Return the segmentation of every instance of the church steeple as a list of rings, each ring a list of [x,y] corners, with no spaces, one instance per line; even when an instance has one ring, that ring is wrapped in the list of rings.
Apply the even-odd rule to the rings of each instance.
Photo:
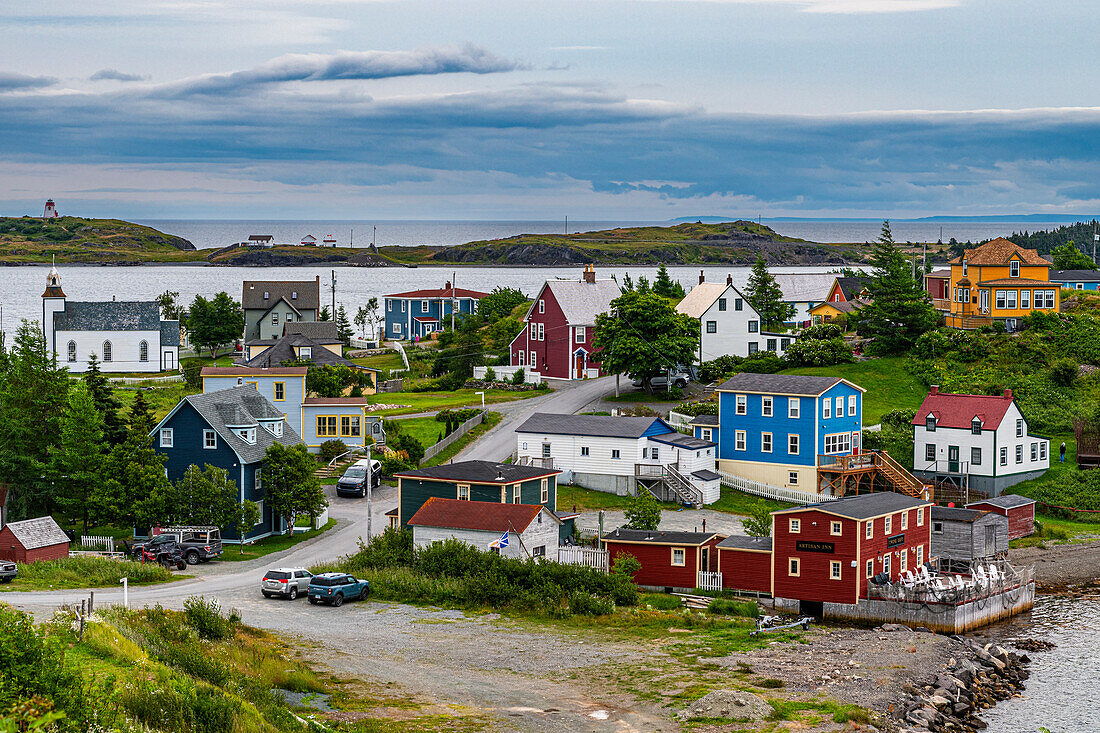
[[[61,287],[60,277],[54,260],[46,279],[46,289],[42,296],[44,298],[64,298],[66,297]]]

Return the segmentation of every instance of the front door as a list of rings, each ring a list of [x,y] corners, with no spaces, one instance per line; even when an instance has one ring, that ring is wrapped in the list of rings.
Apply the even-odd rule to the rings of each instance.
[[[960,451],[959,446],[948,446],[948,472],[955,473],[959,472],[959,453]]]
[[[165,350],[163,356],[163,371],[173,371],[176,369],[175,356],[174,352],[170,350]]]
[[[710,571],[709,562],[709,549],[710,548],[706,547],[701,548],[700,570],[705,571]]]
[[[980,298],[980,313],[984,315],[989,313],[989,290],[981,290],[979,298]]]
[[[585,375],[585,355],[583,351],[578,351],[575,355],[574,378],[579,379],[583,379]]]

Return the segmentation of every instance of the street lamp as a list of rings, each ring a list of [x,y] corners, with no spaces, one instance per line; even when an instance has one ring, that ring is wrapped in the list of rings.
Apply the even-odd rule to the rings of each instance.
[[[474,393],[481,396],[482,407],[482,411],[484,412],[486,408],[485,401],[485,392],[483,391],[479,391]]]

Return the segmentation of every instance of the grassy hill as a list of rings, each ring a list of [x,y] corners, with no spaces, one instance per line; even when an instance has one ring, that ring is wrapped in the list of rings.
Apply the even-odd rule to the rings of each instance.
[[[161,232],[150,227],[114,219],[88,219],[77,217],[64,217],[46,220],[35,217],[0,217],[0,262],[48,262],[55,257],[60,262],[95,263],[163,262],[200,260],[204,258],[188,240]]]

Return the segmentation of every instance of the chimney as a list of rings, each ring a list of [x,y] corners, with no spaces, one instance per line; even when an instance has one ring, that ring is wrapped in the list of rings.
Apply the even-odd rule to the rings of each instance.
[[[729,274],[727,275],[727,279],[726,281],[728,286],[732,286],[732,276],[733,275]]]
[[[582,280],[587,283],[594,284],[595,280],[595,271],[593,265],[586,265],[583,273]]]
[[[698,279],[699,284],[703,284],[705,281],[705,275],[703,270],[701,268],[699,276],[699,281]]]
[[[446,281],[444,290],[450,290],[451,288],[451,283],[450,281]]]
[[[932,385],[930,389],[930,394],[934,395],[939,394],[939,386],[937,385]]]
[[[1013,393],[1012,389],[1005,389],[1004,392],[1004,398],[1007,400],[1012,400],[1013,398]]]

